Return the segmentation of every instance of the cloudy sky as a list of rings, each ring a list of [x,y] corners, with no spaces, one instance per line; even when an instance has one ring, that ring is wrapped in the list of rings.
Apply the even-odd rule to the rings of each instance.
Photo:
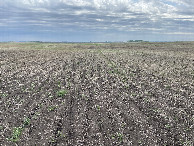
[[[194,40],[194,0],[0,0],[0,41],[123,41],[139,39],[150,41],[185,41]]]

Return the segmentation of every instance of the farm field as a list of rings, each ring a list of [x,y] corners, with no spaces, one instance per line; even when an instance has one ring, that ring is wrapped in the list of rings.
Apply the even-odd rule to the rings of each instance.
[[[115,146],[119,145],[128,146],[194,146],[194,140],[194,42],[177,42],[175,43],[129,43],[91,44],[35,43],[0,43],[0,145],[5,146],[19,145],[20,146],[39,146],[43,145],[48,146],[82,146]]]

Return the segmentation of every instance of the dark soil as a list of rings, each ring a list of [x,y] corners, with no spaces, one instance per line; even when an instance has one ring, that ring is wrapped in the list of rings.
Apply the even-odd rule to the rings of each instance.
[[[194,42],[178,42],[176,43],[139,43],[107,44],[84,44],[30,43],[0,43],[0,145],[5,146],[19,145],[20,146],[39,146],[43,145],[48,146],[73,146],[77,145],[90,146],[113,146],[117,145],[130,146],[140,145],[145,146],[194,146]]]

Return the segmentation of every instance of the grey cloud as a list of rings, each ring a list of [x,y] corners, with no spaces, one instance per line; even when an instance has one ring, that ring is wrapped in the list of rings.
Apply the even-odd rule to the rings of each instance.
[[[20,29],[24,28],[29,30],[36,27],[36,31],[45,31],[49,30],[53,31],[61,30],[65,29],[69,31],[93,30],[100,31],[106,30],[127,31],[134,31],[148,32],[152,31],[158,33],[171,32],[181,31],[185,32],[189,31],[193,32],[193,26],[194,20],[190,17],[194,15],[193,6],[189,6],[189,0],[184,0],[180,1],[176,0],[166,0],[166,2],[161,0],[157,1],[153,0],[141,0],[137,1],[133,0],[109,0],[105,1],[101,0],[70,0],[72,1],[64,0],[15,0],[14,2],[11,0],[8,0],[1,2],[0,11],[0,21],[1,19],[0,27],[4,25],[8,26],[11,29]]]

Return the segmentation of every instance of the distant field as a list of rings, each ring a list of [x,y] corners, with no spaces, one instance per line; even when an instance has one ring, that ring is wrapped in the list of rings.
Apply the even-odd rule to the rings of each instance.
[[[82,44],[44,43],[0,43],[0,145],[5,146],[19,145],[20,146],[36,146],[47,145],[58,146],[68,145],[101,146],[114,146],[118,145],[131,146],[194,146],[194,140],[194,42],[178,42],[174,43],[138,43]]]

